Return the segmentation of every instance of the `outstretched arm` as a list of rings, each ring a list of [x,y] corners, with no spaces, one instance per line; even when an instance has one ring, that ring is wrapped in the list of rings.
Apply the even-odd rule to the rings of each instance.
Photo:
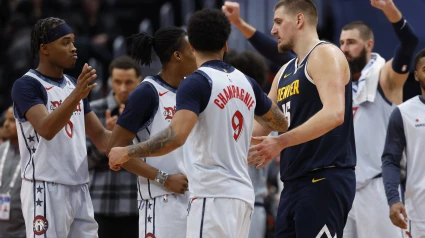
[[[138,158],[160,156],[169,153],[183,145],[191,131],[195,125],[198,117],[194,112],[187,110],[178,110],[174,116],[169,126],[148,140],[131,146],[123,147],[116,147],[111,149],[109,156],[110,161],[109,163],[111,168],[115,168],[131,159]]]
[[[269,129],[270,131],[285,132],[288,128],[288,121],[287,119],[281,110],[279,110],[279,109],[275,103],[272,103],[272,105],[269,111],[265,114],[261,116],[255,116],[255,120],[262,126],[265,128]]]
[[[407,79],[413,55],[418,43],[418,38],[413,30],[408,23],[403,17],[401,13],[392,0],[371,0],[372,6],[381,10],[392,24],[395,32],[400,42],[400,43],[397,47],[393,58],[387,62],[381,70],[380,79],[381,86],[387,98],[393,103],[398,104],[402,103],[402,91],[404,83]]]

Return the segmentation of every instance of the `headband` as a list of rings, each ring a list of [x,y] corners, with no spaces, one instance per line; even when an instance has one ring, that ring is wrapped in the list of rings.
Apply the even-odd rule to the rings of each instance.
[[[70,26],[65,23],[63,24],[61,24],[51,29],[44,35],[43,40],[43,44],[47,44],[56,40],[64,36],[73,32]]]

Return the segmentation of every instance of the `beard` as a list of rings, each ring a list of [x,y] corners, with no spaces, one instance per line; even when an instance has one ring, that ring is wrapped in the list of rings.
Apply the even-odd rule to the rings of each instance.
[[[351,73],[351,74],[360,73],[366,65],[367,64],[367,60],[366,53],[367,55],[366,48],[364,47],[359,56],[355,57],[352,57],[352,59],[348,61]]]
[[[284,44],[278,45],[278,52],[282,54],[283,53],[290,51],[293,49],[293,44],[291,39],[288,43]]]

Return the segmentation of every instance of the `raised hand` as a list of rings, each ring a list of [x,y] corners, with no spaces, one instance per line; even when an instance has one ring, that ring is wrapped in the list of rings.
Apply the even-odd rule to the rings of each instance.
[[[164,185],[166,188],[172,192],[182,194],[184,194],[188,187],[188,181],[186,175],[182,174],[170,174],[172,175],[168,175]]]
[[[391,4],[393,4],[393,1],[391,0],[371,0],[371,4],[372,6],[381,10],[385,9],[387,7]]]
[[[231,24],[236,25],[240,24],[242,20],[240,16],[240,4],[236,2],[234,2],[226,1],[222,7],[222,10],[223,12],[228,18],[231,23]]]
[[[112,117],[111,115],[111,111],[108,109],[107,108],[105,115],[105,119],[106,129],[112,131],[117,121],[118,117],[117,115],[116,117],[116,115]]]
[[[82,71],[77,80],[76,88],[74,89],[72,93],[80,100],[87,97],[90,91],[97,86],[97,83],[92,84],[90,85],[91,82],[96,79],[97,75],[96,74],[96,70],[94,69],[86,63],[83,68]]]

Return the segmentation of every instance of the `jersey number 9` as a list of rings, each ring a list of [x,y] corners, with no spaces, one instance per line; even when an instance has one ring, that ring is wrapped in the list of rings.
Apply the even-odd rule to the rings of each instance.
[[[232,119],[232,127],[234,131],[234,133],[233,137],[235,141],[239,141],[238,140],[243,129],[243,115],[238,111],[236,111],[233,116]]]

